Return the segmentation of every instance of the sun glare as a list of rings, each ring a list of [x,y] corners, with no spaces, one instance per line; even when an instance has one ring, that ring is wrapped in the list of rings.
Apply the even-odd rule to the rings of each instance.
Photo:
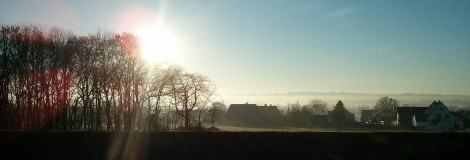
[[[161,28],[152,28],[146,29],[141,30],[138,34],[140,38],[141,52],[143,59],[150,64],[159,63],[176,63],[178,58],[179,46],[177,41],[172,34],[168,31]]]

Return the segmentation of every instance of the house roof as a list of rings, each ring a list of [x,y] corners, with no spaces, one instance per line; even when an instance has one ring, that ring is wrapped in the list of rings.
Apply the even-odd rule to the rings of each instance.
[[[228,109],[226,113],[225,117],[231,119],[241,119],[250,120],[268,118],[278,118],[281,116],[279,111],[276,106],[258,106],[255,104],[231,104]]]
[[[344,111],[345,115],[355,115],[353,114],[347,110]],[[332,111],[328,111],[328,113],[326,114],[330,115],[334,112]]]
[[[257,108],[263,116],[270,118],[276,118],[281,116],[279,111],[276,106],[257,106]]]
[[[368,115],[372,116],[376,111],[377,113],[377,110],[362,110],[361,113],[361,115]]]
[[[348,122],[355,122],[355,119],[354,114],[353,114],[346,109],[347,110],[344,110],[345,121]],[[333,121],[332,115],[333,113],[333,111],[328,111],[327,113],[329,121]]]
[[[434,125],[438,124],[440,126],[433,126],[443,129],[449,128],[453,128],[453,122],[448,122],[450,121],[445,121],[445,123],[437,123],[433,120],[439,120],[434,117],[436,117],[440,115],[444,112],[448,112],[450,113],[447,108],[442,102],[438,101],[439,102],[433,101],[429,107],[398,107],[396,112],[398,116],[399,123],[404,125],[413,126],[412,120],[412,116],[415,115],[417,123],[418,122],[424,122],[428,124],[432,123]],[[449,118],[453,121],[454,119],[453,115],[445,113],[446,114],[445,119]],[[449,117],[446,115],[451,115]],[[432,114],[436,113],[436,115]],[[432,118],[432,120],[429,119]],[[396,121],[396,116],[395,119]]]
[[[251,119],[259,117],[261,113],[256,109],[256,105],[254,104],[231,104],[228,109],[226,113],[225,117],[230,119],[235,118]]]
[[[427,115],[423,113],[429,108],[427,107],[397,107],[397,111],[400,119],[406,119],[411,118],[414,114],[416,118],[416,121],[421,122],[425,122],[427,117]]]
[[[427,110],[423,113],[428,115],[432,113],[438,108],[441,106],[442,106],[446,107],[445,106],[442,102],[438,101],[439,102],[433,101],[435,102],[431,103]]]
[[[393,117],[394,113],[394,111],[390,110],[385,110],[381,111],[378,113],[380,117],[385,118],[389,118]]]
[[[375,112],[376,114],[377,110],[362,110],[361,113],[361,121],[367,121],[373,118],[374,116],[375,118]]]

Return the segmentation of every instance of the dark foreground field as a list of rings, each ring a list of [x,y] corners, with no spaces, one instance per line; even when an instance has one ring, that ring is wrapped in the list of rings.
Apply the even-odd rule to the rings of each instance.
[[[445,157],[469,155],[470,149],[470,134],[466,133],[349,133],[341,132],[337,133],[315,132],[288,133],[282,132],[172,132],[156,133],[134,132],[24,132],[2,131],[0,135],[0,157],[11,159],[417,159]]]

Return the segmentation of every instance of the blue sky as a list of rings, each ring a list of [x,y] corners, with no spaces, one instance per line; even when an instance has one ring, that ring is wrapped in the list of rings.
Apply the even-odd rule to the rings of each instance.
[[[277,1],[273,0],[245,1],[241,0],[207,1],[127,1],[111,0],[95,1],[49,0],[44,1],[24,0],[2,0],[0,4],[0,24],[35,23],[47,26],[57,26],[71,30],[78,35],[85,35],[100,29],[117,32],[128,31],[125,25],[145,25],[147,21],[160,21],[181,40],[180,64],[190,71],[206,74],[217,86],[220,94],[268,93],[278,93],[303,91],[324,92],[400,93],[470,94],[470,1],[371,1],[315,1],[311,0]],[[130,24],[135,18],[140,22]],[[132,13],[138,13],[138,17],[134,18]]]

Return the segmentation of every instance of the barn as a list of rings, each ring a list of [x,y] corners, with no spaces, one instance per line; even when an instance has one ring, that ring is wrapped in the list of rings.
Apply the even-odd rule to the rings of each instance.
[[[250,104],[247,103],[243,104],[231,104],[228,109],[225,115],[225,121],[229,124],[237,126],[268,126],[277,125],[281,118],[281,115],[277,107],[278,106],[266,105],[262,106],[258,106],[255,104]]]

